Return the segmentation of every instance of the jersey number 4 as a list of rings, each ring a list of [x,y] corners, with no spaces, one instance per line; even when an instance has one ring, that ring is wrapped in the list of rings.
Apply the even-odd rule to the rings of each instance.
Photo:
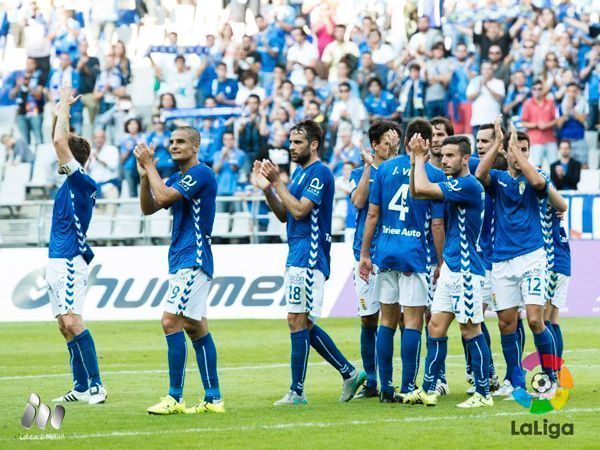
[[[392,211],[399,211],[399,221],[405,221],[409,208],[407,204],[407,200],[409,189],[409,185],[403,183],[396,192],[390,201],[388,205],[388,209]]]

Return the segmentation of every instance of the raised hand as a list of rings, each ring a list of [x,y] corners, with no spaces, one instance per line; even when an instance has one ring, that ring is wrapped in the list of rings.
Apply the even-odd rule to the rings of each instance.
[[[420,133],[416,133],[410,140],[409,145],[411,152],[415,154],[415,157],[427,158],[429,154],[429,142],[422,137]]]
[[[494,123],[494,136],[495,144],[500,145],[499,149],[500,148],[502,148],[502,144],[504,139],[504,133],[503,135],[501,124],[502,120],[502,116],[500,114],[496,119]]]
[[[74,91],[69,83],[64,83],[59,89],[59,104],[64,105],[69,107],[81,98],[82,95],[74,96],[75,91]]]
[[[155,150],[152,145],[149,146],[142,142],[134,147],[134,155],[138,163],[145,169],[147,169],[149,165],[154,164],[155,166],[158,160],[154,160]]]
[[[253,176],[252,184],[259,189],[264,191],[271,187],[271,183],[261,174],[262,162],[257,160],[253,165],[253,172],[254,178]]]
[[[369,165],[369,166],[373,164],[374,159],[373,155],[370,150],[366,149],[365,148],[362,141],[360,143],[360,149],[361,157],[365,165]]]
[[[391,129],[386,132],[386,135],[390,144],[390,148],[391,154],[390,156],[396,155],[399,151],[400,137],[399,133],[395,130]]]
[[[265,159],[262,163],[260,172],[262,176],[266,178],[270,183],[277,183],[279,180],[279,172],[278,167],[273,164],[270,160]]]

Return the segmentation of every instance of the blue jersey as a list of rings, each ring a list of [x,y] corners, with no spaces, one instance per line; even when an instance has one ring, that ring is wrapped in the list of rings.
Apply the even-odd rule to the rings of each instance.
[[[487,191],[494,199],[494,241],[492,257],[492,262],[501,262],[532,252],[545,246],[542,230],[540,214],[540,208],[545,209],[548,193],[548,185],[543,191],[536,191],[529,183],[523,174],[514,179],[508,171],[504,171],[492,169],[490,173],[490,184]]]
[[[369,202],[380,207],[379,232],[374,258],[375,264],[382,270],[395,270],[401,272],[414,272],[425,273],[429,272],[432,258],[429,237],[431,233],[431,218],[444,218],[444,212],[443,203],[429,200],[416,200],[411,197],[409,181],[411,164],[409,155],[401,155],[385,162],[379,168],[370,191]],[[446,179],[442,171],[427,163],[426,170],[429,180],[436,183]]]
[[[364,207],[356,210],[356,227],[353,243],[354,258],[358,261],[360,258],[360,253],[362,245],[362,240],[368,209],[368,201]],[[361,166],[351,172],[350,178],[351,190],[351,196],[357,187],[364,171],[364,167]],[[370,189],[375,179],[377,171],[377,167],[371,166],[369,185],[369,189]],[[370,253],[372,258],[374,250],[377,234],[379,228],[377,225],[371,244]]]
[[[328,278],[330,273],[330,256],[332,220],[334,189],[334,178],[330,169],[320,161],[316,161],[306,168],[299,167],[294,171],[289,185],[290,193],[299,200],[304,197],[316,204],[309,215],[298,221],[288,212],[287,217],[287,231],[289,251],[286,266],[300,267],[319,270]]]
[[[484,204],[485,194],[482,184],[471,174],[456,179],[452,178],[438,184],[444,195],[447,223],[443,259],[452,272],[470,272],[481,276],[485,276],[485,266],[480,252],[479,243],[480,236],[484,213]]]
[[[94,255],[86,240],[86,236],[96,199],[96,183],[85,173],[79,164],[74,160],[63,166],[68,177],[57,192],[53,208],[52,221],[49,243],[49,258],[72,258],[80,254],[89,265]]]
[[[547,270],[562,274],[567,276],[571,276],[571,266],[570,247],[567,232],[557,214],[555,209],[548,204],[545,211],[542,221],[542,225],[544,233],[546,256],[547,254]]]
[[[494,198],[486,192],[484,207],[484,217],[479,241],[479,245],[486,270],[492,270],[492,261],[494,226]],[[469,161],[469,169],[471,174],[474,175],[481,160],[476,155],[472,155]]]
[[[213,258],[211,248],[211,235],[215,214],[217,187],[217,182],[214,172],[201,162],[187,171],[185,175],[180,172],[173,174],[166,182],[167,186],[171,186],[181,193],[183,198],[175,202],[170,206],[173,214],[172,241],[169,250],[169,273],[174,274],[178,269],[189,268],[199,268],[211,278],[213,274]]]

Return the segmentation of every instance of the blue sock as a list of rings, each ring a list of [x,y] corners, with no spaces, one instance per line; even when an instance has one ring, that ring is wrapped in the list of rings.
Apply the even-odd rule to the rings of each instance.
[[[471,360],[469,352],[467,348],[466,340],[461,335],[461,342],[462,344],[465,357],[466,367],[466,372],[470,374],[472,374]]]
[[[377,385],[376,354],[375,348],[376,344],[377,328],[370,328],[362,326],[361,329],[361,338],[360,342],[361,346],[361,355],[363,366],[367,376],[366,386],[370,388],[375,388]]]
[[[205,393],[204,401],[209,402],[221,399],[217,369],[217,352],[214,342],[210,333],[192,342],[196,353],[196,357]]]
[[[419,365],[421,345],[421,332],[415,329],[405,328],[404,333],[401,339],[402,380],[401,393],[408,393],[413,391],[415,387],[415,383]]]
[[[471,362],[475,384],[476,391],[485,397],[489,396],[490,391],[489,384],[489,380],[490,374],[489,370],[490,364],[490,353],[488,345],[486,342],[484,334],[480,334],[467,340],[467,347],[471,357]]]
[[[447,353],[447,347],[448,337],[437,338],[429,337],[427,339],[427,356],[425,362],[424,370],[425,370],[422,389],[426,392],[429,392],[434,390],[436,386],[436,382],[439,377],[439,373],[442,361],[445,361]]]
[[[556,352],[557,354],[556,346],[553,335],[549,328],[545,327],[543,331],[537,334],[534,334],[534,343],[540,355],[540,359],[543,370],[550,379],[552,381],[556,381],[556,371],[558,368],[556,362]]]
[[[515,388],[525,386],[525,381],[523,371],[521,367],[521,349],[518,336],[516,332],[501,336],[501,341],[503,353],[507,366],[505,379],[508,379]]]
[[[298,395],[302,395],[303,392],[309,353],[310,349],[309,331],[305,329],[297,332],[290,333],[291,343],[291,363],[292,383],[289,389],[295,391]]]
[[[87,375],[79,352],[76,346],[75,341],[71,341],[67,342],[67,345],[70,356],[70,364],[73,375],[74,389],[79,392],[83,392],[87,391],[89,387],[88,383],[89,383]]]
[[[344,379],[350,378],[355,369],[353,365],[349,362],[337,347],[329,335],[325,331],[315,324],[309,331],[310,341],[310,345],[328,362],[337,370],[338,370]]]
[[[525,330],[523,323],[523,321],[519,316],[517,323],[517,331],[519,341],[520,349],[520,353],[523,354],[525,346],[526,339],[526,335]]]
[[[81,358],[83,367],[89,382],[89,388],[102,385],[101,379],[100,377],[94,341],[90,332],[87,329],[78,335],[73,337],[72,341]]]
[[[378,330],[376,342],[377,363],[379,372],[380,384],[382,393],[391,394],[394,392],[394,387],[392,383],[393,371],[393,359],[394,341],[395,329],[380,325]]]
[[[490,358],[490,362],[489,369],[490,377],[492,377],[496,375],[495,370],[491,348],[491,337],[488,329],[484,321],[483,323],[482,321],[481,326],[482,332],[485,338],[486,343],[488,347]]]
[[[182,401],[184,381],[185,379],[185,369],[187,357],[187,345],[184,331],[180,331],[165,336],[167,341],[168,351],[169,381],[169,395],[179,402]]]
[[[558,323],[554,324],[551,324],[556,342],[557,352],[557,356],[562,359],[563,351],[563,341],[562,332],[560,327]]]

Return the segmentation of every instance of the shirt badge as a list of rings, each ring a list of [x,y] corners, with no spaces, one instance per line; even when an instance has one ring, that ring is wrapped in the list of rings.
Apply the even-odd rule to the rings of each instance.
[[[526,185],[524,181],[520,181],[519,184],[519,194],[522,196],[525,190]]]

